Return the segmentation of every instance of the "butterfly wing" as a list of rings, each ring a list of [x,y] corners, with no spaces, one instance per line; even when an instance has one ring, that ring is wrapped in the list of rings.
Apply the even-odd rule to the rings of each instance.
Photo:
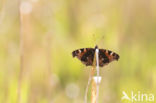
[[[100,67],[104,67],[102,66],[106,65],[112,61],[117,60],[119,59],[119,55],[116,53],[109,50],[103,49],[99,49],[99,63]]]
[[[81,62],[87,66],[91,66],[93,65],[93,61],[95,52],[95,49],[93,48],[81,48],[83,49],[79,49],[72,52],[73,57],[77,57]],[[99,49],[99,66],[102,67],[107,64],[115,60],[118,60],[119,59],[119,55],[116,53],[109,50],[103,49]]]
[[[83,49],[79,49],[72,52],[73,57],[77,57],[81,62],[87,66],[92,66],[94,57],[95,49],[93,48],[81,48]]]

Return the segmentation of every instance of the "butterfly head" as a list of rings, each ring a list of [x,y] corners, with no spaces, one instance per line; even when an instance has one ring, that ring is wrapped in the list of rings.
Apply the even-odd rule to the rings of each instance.
[[[95,49],[98,49],[98,46],[96,44]]]

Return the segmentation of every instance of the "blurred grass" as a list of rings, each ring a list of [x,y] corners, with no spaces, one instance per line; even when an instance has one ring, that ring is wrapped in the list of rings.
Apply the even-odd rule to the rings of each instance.
[[[155,0],[145,1],[147,0],[118,0],[120,1],[112,0],[83,1],[81,0],[78,1],[72,0],[65,1],[61,0],[46,1],[40,0],[34,0],[30,1],[25,1],[30,4],[23,9],[30,9],[29,13],[24,15],[24,58],[24,69],[22,74],[21,97],[21,103],[47,103],[49,102],[58,103],[62,102],[67,103],[82,103],[83,101],[85,88],[87,83],[90,67],[86,67],[78,60],[72,58],[71,52],[76,49],[87,47],[94,47],[97,43],[100,48],[105,48],[117,52],[121,57],[118,62],[114,62],[103,68],[101,68],[101,75],[103,76],[102,83],[100,86],[100,93],[99,102],[114,103],[121,103],[122,91],[142,91],[146,93],[150,92],[151,93],[156,94],[156,63],[155,65],[156,57],[156,50],[155,46],[156,42],[156,4]],[[7,0],[0,0],[0,71],[0,103],[17,103],[17,98],[18,80],[20,68],[20,43],[19,32],[21,27],[19,23],[18,5],[18,1],[14,0],[14,2]],[[73,90],[66,90],[70,83],[74,83],[79,90],[77,96],[73,98],[68,96],[67,92],[74,94]],[[50,41],[48,43],[47,35],[49,35]],[[50,55],[46,56],[48,52]],[[32,11],[30,8],[32,5]],[[48,72],[50,67],[50,73]],[[50,61],[49,64],[46,62]]]

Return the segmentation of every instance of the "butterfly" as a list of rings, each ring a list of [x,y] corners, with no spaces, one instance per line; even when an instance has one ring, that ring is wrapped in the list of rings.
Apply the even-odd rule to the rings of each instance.
[[[94,57],[95,51],[95,50],[99,48],[98,47],[96,44],[95,48],[84,48],[78,49],[72,52],[72,56],[75,57],[77,57],[81,62],[87,66],[92,66],[93,64]],[[118,62],[119,57],[120,56],[116,53],[109,50],[103,49],[99,49],[99,55],[98,53],[99,57],[99,66],[102,67],[105,65],[106,65],[111,62],[115,60],[117,60]]]

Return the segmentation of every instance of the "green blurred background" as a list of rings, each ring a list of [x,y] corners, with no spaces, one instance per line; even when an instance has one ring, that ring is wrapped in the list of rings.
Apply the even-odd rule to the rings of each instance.
[[[71,52],[76,49],[88,47],[93,47],[97,44],[101,48],[108,49],[118,53],[120,56],[119,62],[113,62],[106,66],[100,69],[100,74],[102,77],[102,81],[100,85],[99,103],[132,103],[125,100],[121,100],[123,90],[130,95],[131,91],[145,93],[151,93],[156,95],[156,0],[77,0],[29,0],[25,1],[11,0],[0,0],[0,103],[83,103],[84,99],[85,90],[88,80],[89,73],[91,69],[83,65],[78,59],[72,58]],[[88,102],[90,102],[90,93],[89,91]]]

